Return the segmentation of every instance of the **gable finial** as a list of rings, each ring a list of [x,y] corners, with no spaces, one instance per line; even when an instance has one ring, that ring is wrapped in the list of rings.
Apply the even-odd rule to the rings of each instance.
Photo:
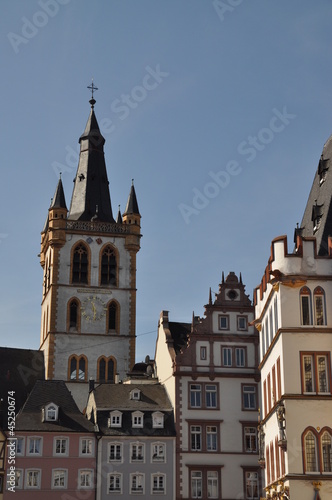
[[[89,102],[90,103],[92,108],[93,108],[96,101],[94,98],[94,92],[98,90],[98,88],[94,85],[93,78],[92,79],[92,84],[87,87],[90,91],[91,89],[91,98]]]

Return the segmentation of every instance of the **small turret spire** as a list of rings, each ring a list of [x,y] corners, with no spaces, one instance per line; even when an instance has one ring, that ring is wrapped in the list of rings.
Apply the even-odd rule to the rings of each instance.
[[[211,288],[210,286],[209,293],[209,305],[212,305],[212,295]]]

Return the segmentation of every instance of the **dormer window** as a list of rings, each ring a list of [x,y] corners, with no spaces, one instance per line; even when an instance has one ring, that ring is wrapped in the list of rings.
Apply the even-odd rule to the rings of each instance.
[[[320,181],[320,185],[325,181],[327,172],[329,167],[327,166],[329,159],[323,159],[323,156],[321,156],[318,167],[318,173]]]
[[[44,416],[43,420],[46,421],[50,422],[54,422],[58,421],[58,413],[59,407],[53,403],[49,403],[43,410]]]
[[[312,213],[313,231],[314,233],[319,229],[322,216],[323,216],[323,203],[322,205],[318,205],[317,202],[317,200],[315,200],[315,204],[312,209]]]
[[[160,412],[154,412],[152,415],[153,428],[163,428],[164,426],[164,414]]]
[[[122,413],[119,411],[112,411],[114,412],[110,412],[109,425],[109,427],[116,427],[118,428],[122,426]]]
[[[144,414],[141,412],[137,411],[132,413],[132,427],[135,428],[143,428],[143,420]]]
[[[130,394],[130,398],[133,400],[140,400],[141,398],[141,391],[139,389],[135,389],[133,390],[132,390]]]

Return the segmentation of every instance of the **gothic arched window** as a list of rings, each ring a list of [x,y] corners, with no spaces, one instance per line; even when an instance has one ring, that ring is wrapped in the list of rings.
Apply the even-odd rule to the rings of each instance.
[[[312,324],[311,303],[311,293],[309,288],[305,286],[301,288],[300,293],[300,297],[301,319],[301,324],[304,325],[310,325]]]
[[[99,382],[114,382],[115,380],[115,371],[116,365],[115,361],[113,357],[111,357],[107,358],[103,356],[98,359],[97,364],[97,370],[98,378]]]
[[[80,356],[74,355],[69,358],[69,372],[68,376],[69,380],[75,380],[86,381],[87,379],[87,360],[85,356],[84,355]]]
[[[107,331],[110,332],[114,332],[118,333],[119,331],[119,306],[117,302],[113,301],[109,303],[107,310]]]
[[[306,473],[311,472],[318,472],[317,447],[317,438],[315,434],[310,430],[305,433],[304,439],[304,443],[305,471]]]
[[[72,283],[88,284],[88,251],[86,247],[83,243],[79,243],[75,248],[73,252],[72,265]]]
[[[325,294],[323,289],[319,286],[315,288],[314,293],[314,305],[315,325],[320,326],[324,325],[326,324],[325,315]]]
[[[78,300],[77,299],[73,299],[68,303],[67,312],[67,331],[76,331],[76,332],[80,330],[80,304]]]
[[[101,285],[117,285],[117,262],[116,253],[114,249],[111,245],[107,245],[102,251],[101,260],[101,268],[100,281]]]
[[[332,436],[330,432],[326,431],[322,434],[321,441],[321,448],[322,458],[323,472],[327,472],[331,473],[332,471]]]

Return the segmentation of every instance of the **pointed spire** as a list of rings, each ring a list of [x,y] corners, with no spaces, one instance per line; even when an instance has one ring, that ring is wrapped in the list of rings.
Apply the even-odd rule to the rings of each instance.
[[[123,215],[127,215],[131,214],[140,215],[138,206],[137,199],[134,186],[134,179],[132,179],[132,184],[131,188],[126,207],[125,211]]]
[[[240,271],[240,284],[244,284],[242,282],[242,275]]]
[[[99,126],[94,111],[95,99],[90,99],[91,111],[84,131],[79,140],[80,146],[80,154],[78,167],[76,175],[69,213],[69,219],[74,220],[90,221],[96,215],[96,206],[98,206],[98,221],[115,223],[113,218],[107,173],[104,155],[104,146],[105,140],[100,131]],[[97,89],[93,85],[92,91]]]
[[[208,304],[211,305],[212,305],[212,295],[211,288],[210,286],[209,293],[209,300]]]
[[[224,271],[222,271],[222,283],[223,285],[225,281],[224,276]]]
[[[118,224],[122,224],[122,218],[120,208],[120,204],[118,207],[118,212],[116,222]]]
[[[61,178],[61,173],[60,176],[56,189],[54,196],[51,203],[50,208],[63,208],[67,210],[67,208],[65,198],[62,181]]]

